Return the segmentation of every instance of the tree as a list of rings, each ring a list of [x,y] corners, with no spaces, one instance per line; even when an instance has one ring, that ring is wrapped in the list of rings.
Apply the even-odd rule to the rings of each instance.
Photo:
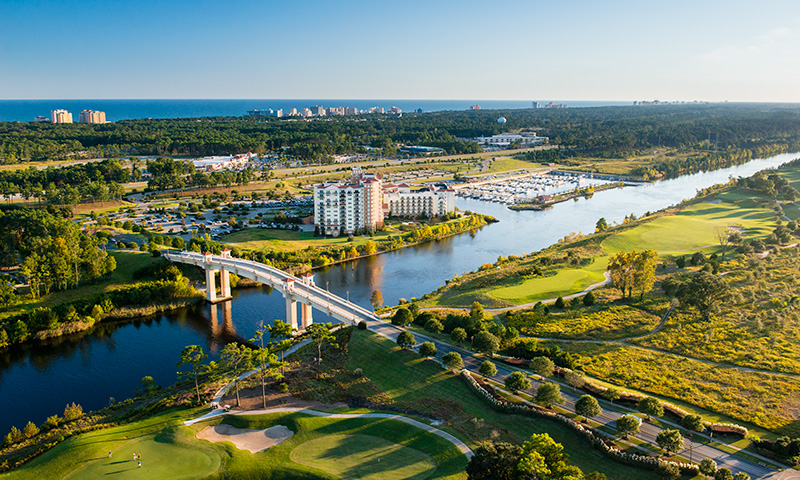
[[[708,319],[711,311],[717,303],[728,295],[729,290],[729,286],[726,281],[708,272],[699,272],[691,277],[684,285],[682,289],[678,291],[677,296],[682,303],[696,307],[704,319]]]
[[[460,327],[456,327],[458,328],[453,329],[450,335],[453,340],[459,343],[463,342],[466,340],[467,336],[465,329]]]
[[[478,324],[482,323],[485,317],[484,307],[478,301],[474,301],[471,307],[470,313],[470,317],[473,323],[477,323]]]
[[[189,345],[184,348],[177,366],[178,369],[177,376],[182,377],[191,375],[193,377],[196,390],[198,404],[201,400],[199,390],[198,375],[209,368],[203,364],[208,357],[203,351],[202,347],[198,345]],[[182,372],[181,367],[190,366],[190,370],[186,372]]]
[[[497,369],[494,363],[489,360],[485,360],[479,367],[479,373],[486,377],[494,377],[497,373]]]
[[[734,230],[728,226],[723,227],[715,227],[714,233],[722,249],[722,254],[721,256],[723,263],[725,259],[725,254],[727,249],[731,242],[731,234]]]
[[[585,378],[580,372],[567,370],[569,371],[564,372],[564,375],[566,383],[576,389],[582,387],[585,383]]]
[[[237,406],[240,406],[240,397],[239,393],[240,387],[240,376],[252,369],[252,359],[251,350],[246,346],[233,342],[226,345],[220,353],[220,362],[224,369],[234,376],[233,385],[237,400]]]
[[[732,480],[735,478],[734,477],[731,471],[727,468],[723,467],[718,469],[715,474],[714,477],[715,480]]]
[[[294,328],[291,325],[279,319],[274,319],[272,325],[266,326],[270,339],[273,340],[269,343],[271,351],[280,350],[280,362],[283,363],[283,359],[284,351],[290,342]]]
[[[563,452],[563,446],[555,442],[547,433],[532,435],[530,439],[523,444],[523,451],[517,469],[522,473],[526,474],[525,478],[560,480],[568,480],[584,478],[583,472],[578,468],[568,463],[568,458]]]
[[[675,464],[671,462],[660,462],[656,469],[656,473],[662,478],[666,480],[678,480],[681,476],[681,472],[679,467]]]
[[[544,377],[549,377],[553,374],[555,367],[554,363],[550,358],[542,356],[538,356],[533,358],[530,362],[530,366],[531,370],[540,375]]]
[[[432,342],[425,342],[420,345],[419,352],[420,355],[426,357],[433,357],[437,354],[437,350],[435,346]],[[403,332],[406,333],[408,332]]]
[[[546,382],[538,387],[535,396],[536,402],[548,408],[555,404],[560,404],[565,402],[564,398],[561,395],[559,385],[552,382]]]
[[[431,319],[427,321],[424,325],[425,330],[434,333],[441,333],[444,328],[442,324],[439,320],[435,318],[431,318]]]
[[[675,453],[683,448],[684,442],[679,430],[675,429],[664,429],[657,434],[656,443],[665,450],[670,453]]]
[[[264,346],[264,334],[268,332],[268,327],[262,323],[256,331],[255,335],[251,342],[260,344],[260,348],[253,353],[253,361],[258,367],[258,373],[260,378],[262,390],[262,403],[264,408],[266,408],[266,378],[269,376],[275,376],[274,367],[279,364],[282,366],[282,362],[279,363],[276,355],[271,352],[268,345]],[[283,378],[281,374],[277,374],[279,378]]]
[[[404,307],[400,307],[395,313],[392,318],[392,323],[399,326],[404,327],[411,323],[414,319],[412,314],[408,308]]]
[[[367,241],[365,245],[364,252],[367,255],[374,255],[377,251],[376,243],[374,241],[370,240],[368,241]]]
[[[683,417],[681,421],[683,427],[689,430],[701,432],[705,430],[705,428],[702,417],[696,414],[688,414]]]
[[[604,398],[612,403],[620,398],[621,394],[619,390],[615,388],[609,386],[603,394],[602,394]]]
[[[487,353],[492,357],[495,352],[500,349],[500,343],[498,337],[487,331],[481,331],[473,337],[473,346],[478,352]]]
[[[39,428],[31,421],[29,421],[23,429],[22,433],[25,438],[30,438],[38,434],[39,432]]]
[[[514,393],[515,393],[521,390],[528,390],[531,386],[531,382],[523,372],[516,371],[507,376],[504,383],[507,388]]]
[[[555,308],[564,309],[566,305],[564,300],[563,297],[559,296],[554,303]]]
[[[516,480],[518,477],[517,465],[522,453],[522,448],[518,446],[508,443],[495,443],[487,442],[475,451],[474,455],[470,460],[466,468],[466,472],[469,480]]]
[[[608,229],[608,224],[605,218],[601,217],[596,223],[595,233],[596,232],[600,232],[604,231]]]
[[[382,308],[384,301],[382,294],[380,290],[374,290],[371,297],[371,302],[375,311],[379,309]]]
[[[589,291],[582,299],[584,306],[591,306],[595,304],[596,302],[596,297],[592,291]]]
[[[619,417],[616,421],[616,428],[619,433],[626,439],[629,435],[636,435],[639,431],[641,423],[640,419],[635,416],[626,414]]]
[[[602,413],[602,409],[596,399],[590,395],[583,395],[575,402],[575,410],[576,414],[586,417],[592,417],[600,415]]]
[[[638,402],[637,407],[638,410],[646,415],[649,420],[651,416],[659,417],[663,416],[664,412],[663,405],[658,399],[651,397],[645,397]]]
[[[408,331],[403,331],[397,336],[396,342],[402,349],[406,350],[412,347],[417,343],[412,333]]]
[[[328,322],[326,323],[313,323],[308,326],[306,330],[311,336],[313,341],[316,343],[318,350],[318,363],[321,363],[321,351],[322,345],[326,343],[335,348],[338,348],[338,344],[335,342],[336,338],[331,331],[332,327],[332,323]]]
[[[442,361],[445,367],[451,370],[460,369],[463,367],[463,361],[461,356],[456,352],[449,352],[442,356]]]
[[[713,477],[717,470],[717,466],[716,462],[712,459],[708,458],[705,458],[700,462],[699,467],[700,473],[708,477]]]
[[[634,291],[640,291],[640,299],[647,291],[651,290],[655,280],[655,270],[657,258],[657,254],[651,250],[647,250],[640,252],[634,251],[628,252],[620,252],[611,257],[607,270],[615,287],[619,289],[623,298],[631,298]]]
[[[11,282],[7,281],[4,277],[0,281],[0,306],[6,307],[13,303],[13,301],[15,298],[15,291],[14,287]]]
[[[751,478],[747,473],[743,472],[739,472],[734,475],[733,480],[750,480]]]

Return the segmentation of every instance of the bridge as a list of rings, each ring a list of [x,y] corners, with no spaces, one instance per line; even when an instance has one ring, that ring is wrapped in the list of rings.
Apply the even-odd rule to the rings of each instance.
[[[204,269],[206,276],[206,300],[212,303],[223,302],[231,298],[230,283],[230,273],[268,285],[281,292],[286,301],[286,322],[298,331],[304,331],[313,321],[313,309],[320,311],[342,322],[354,325],[361,321],[377,321],[378,317],[373,312],[318,287],[314,283],[314,274],[307,273],[298,278],[279,269],[257,262],[231,257],[230,250],[224,249],[221,255],[205,254],[190,252],[162,252],[162,256],[170,261],[193,265]],[[216,292],[216,277],[218,273],[220,278],[220,297]],[[300,318],[297,314],[298,302],[300,306]]]

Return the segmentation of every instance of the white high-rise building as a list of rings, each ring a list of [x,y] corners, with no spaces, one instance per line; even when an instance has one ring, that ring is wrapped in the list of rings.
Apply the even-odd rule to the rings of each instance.
[[[314,189],[314,200],[315,226],[320,234],[337,236],[343,233],[347,235],[368,230],[376,230],[383,227],[383,195],[381,178],[379,174],[365,174],[357,166],[353,171],[349,180],[340,182],[328,182],[316,185]]]
[[[395,217],[416,217],[422,215],[427,217],[442,216],[455,211],[455,191],[446,184],[433,184],[414,190],[406,184],[384,186],[384,215]]]
[[[51,121],[54,123],[73,123],[72,114],[64,109],[57,109],[51,111]]]
[[[101,124],[106,123],[105,112],[100,111],[88,110],[85,109],[80,112],[79,117],[79,122],[85,124]]]

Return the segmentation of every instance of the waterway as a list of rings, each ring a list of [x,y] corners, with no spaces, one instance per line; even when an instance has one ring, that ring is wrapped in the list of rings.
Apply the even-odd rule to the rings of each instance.
[[[0,352],[0,396],[5,407],[0,412],[0,434],[14,425],[21,428],[29,419],[40,425],[49,415],[62,413],[67,402],[78,402],[87,410],[102,408],[112,399],[121,400],[134,395],[142,377],[151,375],[159,385],[169,385],[176,380],[176,364],[184,345],[199,344],[214,358],[227,341],[251,338],[258,325],[285,316],[285,304],[280,294],[266,287],[235,290],[233,300],[223,305],[203,305],[132,322],[101,324],[88,334],[64,338],[43,346],[14,347]],[[381,290],[387,304],[395,304],[399,298],[411,299],[436,289],[455,275],[474,270],[484,263],[494,262],[502,255],[530,253],[546,247],[573,232],[592,232],[597,219],[604,217],[610,223],[621,222],[626,215],[641,215],[659,210],[694,196],[698,190],[733,178],[749,176],[761,169],[774,167],[798,157],[798,152],[752,161],[742,165],[649,184],[599,192],[589,199],[580,198],[562,203],[547,211],[512,211],[502,204],[466,199],[457,199],[457,207],[496,216],[500,221],[477,231],[316,271],[316,284],[368,308],[373,290]],[[315,310],[315,321],[333,321]]]

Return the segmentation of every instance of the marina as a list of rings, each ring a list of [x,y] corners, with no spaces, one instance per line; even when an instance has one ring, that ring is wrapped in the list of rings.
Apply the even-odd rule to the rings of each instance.
[[[464,198],[487,201],[509,205],[516,205],[524,203],[547,203],[556,195],[572,192],[581,192],[588,193],[593,191],[594,187],[612,183],[611,179],[598,177],[592,174],[586,173],[549,171],[551,172],[543,172],[527,173],[510,177],[505,177],[467,184],[457,188],[457,196]]]

